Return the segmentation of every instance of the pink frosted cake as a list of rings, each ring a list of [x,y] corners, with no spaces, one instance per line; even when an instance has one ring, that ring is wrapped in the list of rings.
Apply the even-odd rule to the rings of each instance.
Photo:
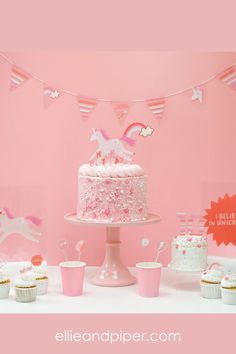
[[[145,220],[147,216],[147,178],[144,174],[143,170],[139,165],[133,164],[128,164],[119,163],[115,164],[99,165],[84,164],[79,168],[78,185],[78,200],[77,213],[78,217],[84,220],[102,221],[109,222],[125,222]]]

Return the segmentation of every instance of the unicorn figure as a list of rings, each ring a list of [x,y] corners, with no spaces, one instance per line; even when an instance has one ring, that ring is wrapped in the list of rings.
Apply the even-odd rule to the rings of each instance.
[[[192,96],[192,100],[194,101],[198,100],[201,104],[203,100],[203,92],[201,88],[197,87],[192,89],[193,93]]]
[[[39,242],[38,238],[37,237],[41,236],[41,232],[36,231],[31,229],[30,224],[31,223],[37,226],[41,225],[41,220],[34,216],[18,217],[14,217],[9,210],[10,209],[4,208],[0,208],[0,244],[10,235],[15,234],[19,234],[21,235],[28,240],[35,242]]]
[[[127,163],[132,163],[133,159],[134,152],[128,151],[124,146],[124,142],[131,146],[135,146],[135,140],[131,137],[133,133],[138,132],[140,136],[147,136],[152,134],[153,130],[151,127],[147,127],[141,123],[132,123],[126,130],[121,138],[110,138],[105,131],[106,130],[100,129],[101,130],[93,129],[92,134],[90,141],[97,141],[99,146],[99,147],[91,157],[89,162],[93,163],[93,161],[98,161],[98,163],[102,161],[103,165],[109,158],[113,158],[115,162],[120,161]]]

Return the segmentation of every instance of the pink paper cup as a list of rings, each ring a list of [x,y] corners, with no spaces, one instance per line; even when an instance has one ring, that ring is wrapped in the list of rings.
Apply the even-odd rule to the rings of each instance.
[[[142,262],[136,264],[137,271],[137,275],[138,287],[139,295],[143,297],[155,297],[159,296],[159,289],[161,272],[162,264],[157,262]]]
[[[67,262],[62,262],[59,264],[61,271],[62,284],[63,294],[66,296],[78,296],[82,295],[83,292],[84,274],[86,263],[78,261],[65,261]]]

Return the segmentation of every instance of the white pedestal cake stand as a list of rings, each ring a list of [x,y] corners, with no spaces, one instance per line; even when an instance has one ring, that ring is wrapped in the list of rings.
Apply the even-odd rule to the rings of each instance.
[[[96,226],[101,226],[106,227],[106,252],[104,261],[101,267],[97,271],[92,279],[92,284],[100,286],[125,286],[130,285],[135,283],[136,281],[135,277],[131,275],[127,267],[123,265],[123,264],[120,258],[120,228],[126,226],[138,226],[151,224],[159,222],[162,219],[157,215],[149,213],[145,220],[130,222],[115,222],[109,223],[111,222],[86,221],[78,218],[76,213],[69,213],[64,216],[66,221],[72,223],[81,225]]]
[[[175,275],[175,281],[174,286],[177,291],[178,289],[179,279],[179,275],[184,274],[185,274],[192,275],[190,274],[196,275],[201,274],[204,270],[203,268],[195,269],[181,269],[173,267],[172,266],[170,263],[168,266],[174,273]]]

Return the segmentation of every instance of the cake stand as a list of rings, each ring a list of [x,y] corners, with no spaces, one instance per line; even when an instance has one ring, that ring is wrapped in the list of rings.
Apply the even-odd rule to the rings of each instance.
[[[130,227],[131,226],[147,225],[159,222],[162,219],[157,215],[149,213],[146,219],[144,220],[129,222],[115,222],[89,221],[82,220],[77,217],[76,213],[69,213],[64,216],[66,221],[72,223],[80,225],[97,226],[106,227],[106,240],[105,244],[106,248],[105,257],[104,261],[102,265],[96,272],[94,276],[91,281],[93,285],[104,286],[110,286],[114,287],[119,286],[127,286],[135,283],[136,281],[135,277],[131,275],[128,269],[122,262],[120,258],[120,228],[126,226]]]
[[[168,264],[168,268],[169,268],[173,271],[174,271],[175,276],[174,280],[175,279],[173,286],[174,286],[176,290],[178,290],[178,286],[180,277],[181,274],[185,274],[192,275],[190,274],[196,275],[201,274],[204,270],[203,268],[195,269],[182,269],[173,267],[171,264]]]

